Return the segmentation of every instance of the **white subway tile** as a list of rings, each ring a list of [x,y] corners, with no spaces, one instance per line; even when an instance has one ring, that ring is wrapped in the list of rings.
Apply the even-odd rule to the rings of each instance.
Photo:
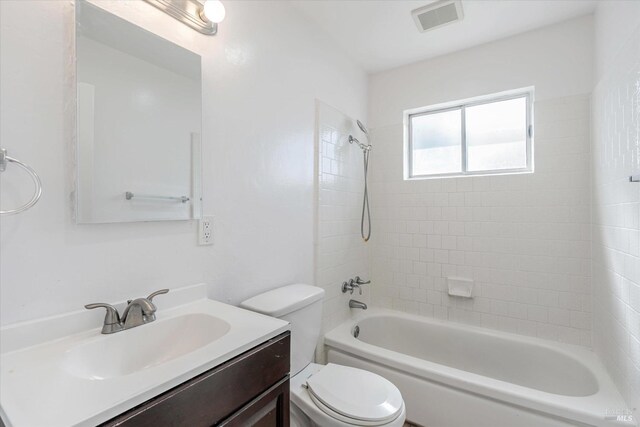
[[[378,159],[372,171],[371,195],[373,220],[385,232],[372,238],[371,260],[376,298],[389,306],[443,319],[478,324],[486,327],[589,346],[591,322],[591,257],[597,258],[597,253],[592,254],[591,245],[603,234],[607,244],[621,245],[634,252],[637,245],[636,235],[612,241],[607,228],[598,233],[591,229],[590,156],[589,120],[590,100],[588,96],[577,96],[564,99],[536,103],[536,172],[531,174],[403,181],[402,176],[402,126],[391,134],[385,129],[372,129],[372,139],[382,133],[390,136],[377,141],[377,153],[384,153],[384,160]],[[446,276],[458,275],[475,279],[474,300],[466,301],[454,300],[446,294]],[[601,224],[620,223],[638,231],[640,208],[630,208],[599,212]],[[602,256],[613,259],[630,276],[636,277],[636,270],[607,245],[605,250],[597,249]],[[629,286],[628,301],[637,301],[637,289]],[[640,205],[640,199],[625,195],[628,204]],[[604,200],[614,200],[609,188],[603,190]],[[357,199],[352,218],[359,219]],[[392,273],[382,274],[382,267],[391,269]]]
[[[593,289],[594,320],[593,325],[594,347],[628,402],[640,402],[640,371],[638,367],[640,356],[637,337],[640,333],[639,297],[638,288],[640,281],[640,244],[637,233],[640,221],[640,211],[637,206],[640,196],[639,186],[628,183],[628,175],[640,172],[638,157],[640,146],[638,117],[629,116],[629,112],[636,111],[640,103],[640,61],[624,62],[637,56],[640,43],[637,28],[635,33],[626,43],[620,42],[617,60],[609,64],[609,72],[601,78],[592,95],[592,147],[593,157],[592,168],[593,182],[592,195]],[[585,319],[576,319],[580,324]]]

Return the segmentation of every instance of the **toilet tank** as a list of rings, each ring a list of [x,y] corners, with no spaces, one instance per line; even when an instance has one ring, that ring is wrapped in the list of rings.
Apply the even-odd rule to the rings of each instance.
[[[241,307],[252,311],[289,321],[291,330],[291,376],[295,375],[313,361],[316,345],[320,335],[322,318],[322,306],[324,290],[321,288],[304,284],[294,284],[275,289],[255,296],[241,303]]]

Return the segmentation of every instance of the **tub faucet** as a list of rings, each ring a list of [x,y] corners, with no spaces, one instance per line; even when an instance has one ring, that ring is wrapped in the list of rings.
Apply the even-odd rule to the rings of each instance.
[[[365,303],[355,300],[351,299],[350,301],[349,299],[349,307],[352,308],[357,308],[365,310],[367,309],[367,305]]]
[[[342,293],[346,293],[348,290],[353,295],[354,289],[358,289],[360,295],[362,295],[362,290],[361,285],[367,284],[371,284],[371,280],[367,281],[362,280],[359,276],[355,276],[355,278],[351,279],[347,282],[343,282],[341,287]]]

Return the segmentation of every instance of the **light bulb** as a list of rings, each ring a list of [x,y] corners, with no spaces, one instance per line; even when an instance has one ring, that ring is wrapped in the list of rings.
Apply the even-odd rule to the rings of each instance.
[[[226,12],[224,6],[220,0],[206,0],[203,7],[203,13],[206,18],[210,21],[214,23],[219,23],[223,21],[225,17]]]

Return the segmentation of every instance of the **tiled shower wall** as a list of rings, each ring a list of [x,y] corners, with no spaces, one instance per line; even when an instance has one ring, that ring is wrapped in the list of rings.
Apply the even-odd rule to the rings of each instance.
[[[592,204],[594,327],[594,348],[609,370],[630,408],[640,408],[640,183],[629,183],[630,174],[640,174],[640,5],[612,3],[601,5],[597,15],[600,31],[597,35],[602,38],[608,36],[615,43],[600,52],[601,67],[605,70],[593,93],[593,189]],[[635,16],[635,31],[622,40],[618,26],[621,18],[630,19]]]
[[[581,95],[535,102],[535,174],[528,174],[403,181],[403,130],[401,124],[378,128],[372,132],[372,211],[374,215],[372,269],[374,304],[423,315],[587,346],[591,344],[590,240],[590,188],[589,95]],[[447,276],[460,276],[475,280],[474,299],[464,299],[448,296],[446,282]]]
[[[361,140],[365,138],[355,125],[355,121],[339,111],[321,102],[317,102],[317,183],[318,199],[316,249],[316,284],[324,288],[326,292],[324,303],[323,326],[325,331],[330,330],[347,319],[350,313],[348,302],[351,297],[364,302],[369,302],[369,286],[363,286],[363,295],[342,293],[340,289],[341,283],[358,275],[365,280],[369,274],[369,246],[362,241],[360,234],[360,220],[364,180],[363,169],[363,154],[359,147],[348,142],[349,133]]]

